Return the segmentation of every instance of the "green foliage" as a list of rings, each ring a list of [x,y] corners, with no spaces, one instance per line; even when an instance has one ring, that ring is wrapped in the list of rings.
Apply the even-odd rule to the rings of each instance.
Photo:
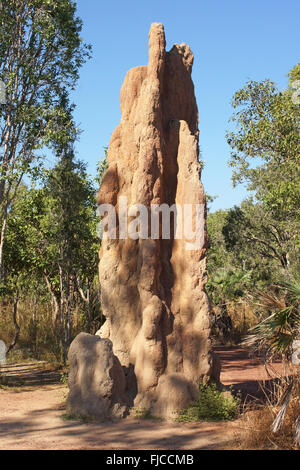
[[[237,110],[232,119],[238,129],[227,134],[227,140],[233,150],[230,164],[233,168],[233,180],[235,184],[244,181],[248,184],[248,188],[255,191],[258,199],[267,204],[269,208],[281,213],[288,217],[299,217],[300,199],[300,148],[299,129],[300,107],[292,98],[293,90],[290,83],[288,89],[280,92],[269,79],[262,82],[249,81],[246,86],[235,94],[233,101],[233,107]],[[250,162],[258,158],[261,162],[260,166],[253,168]],[[296,71],[291,71],[290,76],[294,77]]]
[[[233,106],[236,111],[232,119],[236,126],[236,130],[227,133],[228,144],[233,148],[230,164],[233,169],[233,180],[234,184],[245,182],[249,190],[254,192],[257,203],[245,202],[239,213],[231,214],[231,223],[233,230],[229,231],[227,239],[233,238],[233,232],[240,234],[251,244],[249,246],[265,258],[276,260],[274,264],[276,270],[279,261],[281,268],[288,270],[290,278],[299,270],[300,226],[300,141],[299,136],[300,106],[293,98],[294,93],[293,82],[299,75],[299,64],[289,73],[290,79],[288,90],[278,91],[272,81],[266,80],[262,82],[248,82],[245,87],[236,93],[233,100]]]
[[[97,279],[98,251],[99,242],[96,232],[97,219],[94,183],[88,176],[82,162],[75,162],[71,148],[59,159],[55,168],[45,171],[40,188],[20,186],[10,212],[7,228],[7,237],[4,249],[3,277],[1,294],[2,298],[14,298],[17,288],[19,297],[22,302],[32,297],[38,305],[47,309],[51,300],[52,307],[52,318],[49,325],[43,326],[40,316],[31,320],[28,326],[22,318],[21,328],[25,327],[36,349],[35,354],[40,351],[39,342],[45,344],[58,360],[76,331],[76,325],[81,324],[81,328],[94,333],[100,326],[102,320]],[[68,331],[65,337],[65,327]]]
[[[279,91],[271,80],[260,82],[249,81],[242,89],[235,93],[232,103],[235,112],[232,119],[235,126],[227,135],[227,140],[232,149],[230,164],[233,169],[233,184],[245,183],[253,195],[239,205],[230,209],[208,214],[207,224],[210,241],[208,253],[208,290],[215,305],[227,307],[227,302],[247,296],[247,292],[257,289],[266,290],[270,284],[281,283],[283,278],[291,281],[297,277],[300,267],[300,141],[299,137],[300,107],[293,98],[294,90],[293,81],[299,79],[300,63],[289,72],[290,82],[287,90]]]
[[[235,300],[240,297],[244,295],[249,284],[251,277],[251,273],[239,270],[231,270],[219,269],[215,274],[211,276],[207,284],[208,292],[211,292],[213,300],[217,305],[228,300]]]
[[[276,353],[280,353],[290,358],[293,351],[291,347],[293,342],[300,334],[300,280],[298,279],[291,282],[286,282],[279,286],[275,286],[267,293],[260,293],[258,298],[260,304],[269,315],[251,330],[251,334],[248,339],[248,343],[258,349],[266,349],[270,357]]]
[[[200,383],[199,390],[199,398],[191,405],[188,408],[181,411],[177,421],[182,422],[186,422],[203,420],[210,421],[223,421],[235,419],[238,414],[241,400],[239,396],[235,396],[231,393],[222,391],[215,383],[205,385]]]
[[[218,196],[212,196],[206,193],[206,201],[207,213],[209,213],[211,209],[210,206],[214,201],[214,200],[218,198]]]
[[[95,181],[98,185],[98,187],[100,187],[102,179],[103,176],[108,167],[107,155],[108,153],[108,148],[107,145],[104,149],[105,155],[103,159],[99,161],[97,167],[97,171]]]
[[[225,210],[219,210],[213,213],[209,212],[207,218],[207,228],[209,236],[208,264],[208,270],[209,274],[214,273],[216,269],[230,267],[233,261],[230,253],[227,249],[224,238],[223,232],[223,228],[226,222],[227,214],[228,212]]]
[[[0,244],[0,277],[2,273],[2,257],[7,221],[16,193],[24,175],[29,175],[34,179],[39,176],[44,157],[43,152],[45,147],[51,148],[64,147],[69,141],[71,135],[73,140],[78,133],[70,116],[74,106],[67,108],[66,103],[69,91],[74,88],[79,76],[79,69],[90,55],[90,46],[84,44],[80,37],[82,22],[76,15],[76,3],[71,0],[32,0],[20,1],[2,0],[1,5],[0,36],[0,78],[6,85],[6,104],[0,107],[0,148],[1,152],[0,169],[0,221],[2,225]]]
[[[294,220],[290,222],[277,215],[264,203],[256,202],[255,204],[251,198],[242,203],[240,207],[235,207],[228,211],[226,223],[223,228],[223,234],[227,250],[231,251],[240,261],[242,256],[245,260],[245,266],[249,269],[254,269],[259,272],[262,278],[269,279],[271,271],[277,271],[278,274],[285,276],[287,271],[297,273],[299,266],[299,234]]]
[[[42,274],[45,270],[51,274],[57,270],[58,263],[69,263],[71,259],[73,267],[79,275],[85,276],[96,270],[98,242],[96,234],[96,204],[93,184],[87,177],[84,165],[80,162],[74,162],[70,156],[60,160],[55,168],[44,173],[44,187],[27,189],[23,187],[12,209],[7,231],[7,243],[5,249],[5,273],[16,274],[22,271]]]
[[[69,384],[68,383],[68,376],[69,376],[68,372],[65,372],[65,371],[61,373],[61,383],[65,385]]]

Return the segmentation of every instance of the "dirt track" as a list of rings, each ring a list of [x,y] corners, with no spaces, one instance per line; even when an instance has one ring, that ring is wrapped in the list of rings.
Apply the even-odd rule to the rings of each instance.
[[[40,385],[36,385],[34,374],[30,373],[30,368],[27,364],[23,368],[19,366],[14,378],[23,377],[21,388],[0,390],[0,449],[102,449],[113,450],[136,449],[176,450],[199,449],[216,449],[229,448],[235,432],[239,429],[239,422],[225,423],[209,423],[205,422],[189,423],[168,423],[155,420],[148,420],[129,418],[117,423],[82,423],[78,421],[67,421],[61,418],[64,413],[63,401],[68,389],[59,383],[51,384],[51,381],[57,381],[53,375],[38,370]],[[216,348],[221,359],[222,367],[221,380],[224,385],[231,385],[242,390],[244,398],[247,394],[258,396],[259,392],[257,380],[268,379],[264,367],[255,360],[251,360],[247,352],[238,348]]]

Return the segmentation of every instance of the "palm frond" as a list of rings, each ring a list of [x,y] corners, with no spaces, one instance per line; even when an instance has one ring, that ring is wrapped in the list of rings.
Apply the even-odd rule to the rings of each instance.
[[[279,431],[283,424],[286,413],[287,408],[291,398],[293,387],[293,381],[287,388],[283,395],[281,400],[282,404],[282,406],[275,419],[272,424],[271,428],[273,433],[277,433]]]
[[[259,299],[261,303],[265,308],[274,309],[274,308],[278,309],[282,309],[286,307],[286,303],[284,297],[279,297],[273,293],[267,292],[260,292],[259,295]]]
[[[300,447],[300,415],[299,415],[295,422],[295,435],[294,433],[295,439],[295,444]]]
[[[282,286],[288,290],[292,295],[293,301],[298,302],[300,302],[300,278],[295,280],[291,282],[286,282],[282,283]]]

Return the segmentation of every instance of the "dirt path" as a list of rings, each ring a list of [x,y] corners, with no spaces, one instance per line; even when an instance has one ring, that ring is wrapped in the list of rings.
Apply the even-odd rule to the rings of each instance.
[[[109,449],[119,450],[132,449],[195,449],[215,447],[228,440],[224,435],[224,424],[215,423],[185,424],[162,423],[151,420],[139,420],[131,418],[113,424],[81,423],[77,421],[64,421],[61,417],[64,411],[60,405],[66,388],[59,386],[46,386],[38,390],[28,389],[17,393],[4,391],[0,392],[0,415],[0,449]]]
[[[148,420],[129,418],[117,423],[84,423],[62,419],[64,408],[63,402],[67,392],[67,388],[59,383],[49,385],[47,381],[52,380],[57,382],[57,377],[47,371],[42,375],[40,370],[30,372],[30,368],[28,364],[12,368],[11,372],[15,375],[15,379],[22,376],[22,387],[9,389],[0,389],[0,449],[101,449],[114,450],[137,449],[175,450],[202,449],[221,449],[229,446],[238,427],[238,422],[228,423],[209,423],[205,422],[189,423],[168,423],[155,420]],[[268,378],[263,367],[256,361],[250,360],[247,351],[236,348],[217,348],[216,351],[221,359],[222,367],[221,381],[226,385],[233,385],[242,390],[244,395],[248,393],[257,395],[259,388],[256,381]],[[40,380],[40,385],[35,385],[35,376]]]
[[[270,388],[276,374],[287,375],[288,371],[286,371],[280,361],[274,361],[270,370],[271,377],[268,374],[262,360],[252,356],[250,352],[239,347],[216,347],[214,349],[221,361],[221,382],[226,386],[232,386],[234,390],[238,390],[242,392],[243,401],[248,401],[257,398],[262,399],[265,397],[259,384],[263,382],[266,389]]]
[[[61,375],[58,371],[52,370],[46,370],[49,366],[48,362],[40,361],[38,362],[19,364],[7,364],[3,366],[0,366],[0,377],[3,376],[5,380],[5,384],[12,386],[18,387],[23,386],[37,386],[51,384],[55,384],[59,383],[61,379]]]

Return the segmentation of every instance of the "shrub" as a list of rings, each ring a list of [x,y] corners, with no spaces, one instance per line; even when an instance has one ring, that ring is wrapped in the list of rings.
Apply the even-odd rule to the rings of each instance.
[[[186,409],[182,410],[178,416],[177,421],[182,422],[196,421],[200,420],[215,421],[220,421],[231,420],[237,417],[239,411],[241,400],[239,395],[235,396],[231,393],[222,391],[214,382],[206,385],[200,383],[199,390],[199,396],[197,400]]]

